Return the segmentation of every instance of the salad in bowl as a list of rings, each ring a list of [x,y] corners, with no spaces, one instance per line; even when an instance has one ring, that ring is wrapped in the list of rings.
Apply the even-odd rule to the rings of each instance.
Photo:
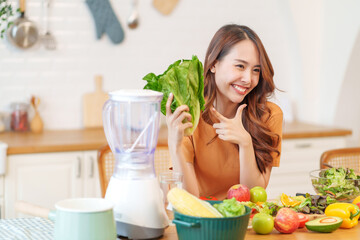
[[[316,193],[322,195],[334,197],[338,201],[351,202],[355,198],[360,195],[360,175],[352,169],[339,167],[341,168],[331,168],[327,169],[315,170],[310,172],[310,176],[312,184]]]

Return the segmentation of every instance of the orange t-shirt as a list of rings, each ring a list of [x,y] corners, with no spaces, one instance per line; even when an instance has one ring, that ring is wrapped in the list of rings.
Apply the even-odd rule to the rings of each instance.
[[[216,135],[215,129],[201,118],[200,119],[199,123],[192,136],[185,137],[182,143],[185,161],[193,163],[199,187],[200,196],[214,196],[220,199],[225,199],[228,189],[232,186],[239,183],[240,166],[239,159],[239,150],[235,144],[219,139]],[[269,101],[267,104],[271,111],[271,116],[265,124],[269,127],[270,130],[280,136],[280,142],[278,148],[279,153],[281,150],[282,124],[283,116],[281,109],[275,104]],[[274,153],[273,155],[273,166],[279,166],[280,156]]]

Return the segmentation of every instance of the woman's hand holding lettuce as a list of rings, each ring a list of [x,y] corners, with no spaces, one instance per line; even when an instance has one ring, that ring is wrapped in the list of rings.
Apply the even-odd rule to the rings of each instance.
[[[173,93],[174,97],[170,107],[173,113],[176,108],[182,105],[187,105],[189,108],[189,112],[191,115],[191,120],[193,127],[185,130],[185,135],[191,135],[195,130],[198,124],[201,114],[201,110],[204,110],[204,106],[205,102],[203,94],[204,87],[203,76],[203,65],[196,56],[193,56],[191,60],[179,60],[170,65],[164,73],[159,75],[152,73],[147,74],[143,79],[147,81],[147,83],[143,89],[148,89],[161,92],[164,94],[161,104],[161,112],[166,116],[166,103],[170,93]]]

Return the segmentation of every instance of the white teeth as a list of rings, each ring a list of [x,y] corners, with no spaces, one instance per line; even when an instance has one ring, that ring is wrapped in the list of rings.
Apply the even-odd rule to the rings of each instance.
[[[244,88],[242,88],[236,85],[233,85],[234,89],[235,88],[241,92],[245,93],[244,92],[247,90]]]

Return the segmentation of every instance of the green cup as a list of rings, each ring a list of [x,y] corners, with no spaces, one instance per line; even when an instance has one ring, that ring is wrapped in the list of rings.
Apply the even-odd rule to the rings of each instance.
[[[99,198],[78,198],[76,199],[69,199],[63,200],[55,204],[56,210],[50,212],[48,217],[55,222],[54,240],[116,240],[116,230],[113,212],[113,204],[105,199]]]

